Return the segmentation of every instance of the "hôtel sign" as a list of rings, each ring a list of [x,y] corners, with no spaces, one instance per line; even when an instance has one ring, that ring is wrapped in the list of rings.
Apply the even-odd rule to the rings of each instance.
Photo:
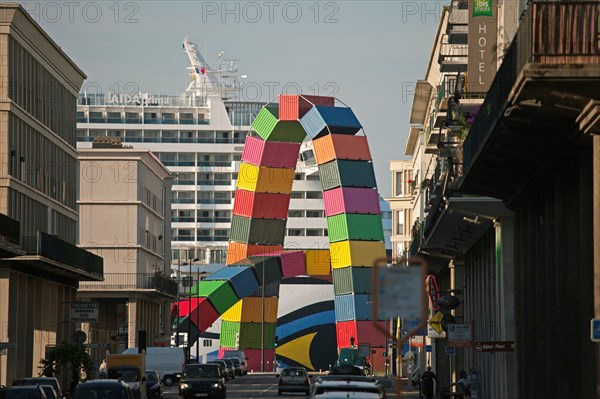
[[[468,49],[467,82],[467,91],[473,93],[485,93],[488,91],[496,73],[498,55],[496,50],[497,46],[497,15],[498,11],[497,0],[469,0]]]

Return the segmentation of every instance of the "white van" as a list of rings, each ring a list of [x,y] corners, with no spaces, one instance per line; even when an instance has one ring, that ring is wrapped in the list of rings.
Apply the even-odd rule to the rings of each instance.
[[[172,347],[148,347],[146,350],[146,370],[154,370],[158,374],[164,385],[169,386],[173,385],[181,376],[182,371],[185,364],[185,357],[184,348]],[[138,354],[138,349],[136,348],[128,348],[122,354]]]

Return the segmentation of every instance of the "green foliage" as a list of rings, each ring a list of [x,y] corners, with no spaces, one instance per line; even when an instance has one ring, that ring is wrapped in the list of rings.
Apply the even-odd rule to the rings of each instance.
[[[93,362],[90,356],[83,347],[74,343],[63,342],[57,347],[49,351],[47,359],[40,359],[40,376],[47,376],[51,377],[59,375],[70,367],[72,375],[72,381],[76,384],[83,373],[88,380],[93,374]]]

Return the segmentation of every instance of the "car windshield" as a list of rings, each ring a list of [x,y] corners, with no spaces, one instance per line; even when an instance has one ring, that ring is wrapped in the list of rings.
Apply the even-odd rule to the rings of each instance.
[[[189,366],[185,368],[183,375],[184,378],[190,378],[211,377],[219,377],[219,373],[217,367],[205,366]]]
[[[146,376],[147,381],[151,382],[155,382],[158,381],[158,377],[156,373],[154,372],[148,372],[147,371]]]
[[[99,387],[95,388],[91,388],[81,389],[76,389],[70,399],[127,399],[125,389],[119,388],[105,388]]]
[[[127,382],[136,382],[140,380],[140,374],[138,368],[122,367],[114,367],[108,370],[108,379],[121,379]]]
[[[306,376],[306,374],[305,370],[301,369],[284,369],[282,373],[283,376]]]

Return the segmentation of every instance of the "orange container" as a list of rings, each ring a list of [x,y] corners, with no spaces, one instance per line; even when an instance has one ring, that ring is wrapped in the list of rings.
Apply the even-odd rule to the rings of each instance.
[[[322,96],[300,95],[280,95],[279,100],[279,119],[282,121],[294,121],[299,119],[305,115],[314,105],[334,106],[335,102],[335,98],[333,97]]]
[[[228,265],[235,263],[248,257],[248,256],[259,255],[267,254],[283,250],[283,246],[273,245],[256,245],[230,241],[228,248],[226,263]]]
[[[329,249],[323,249],[319,250],[306,250],[305,253],[306,273],[310,276],[324,276],[331,275],[331,264],[330,253]]]
[[[340,134],[331,134],[312,141],[316,160],[319,165],[324,164],[333,160],[356,160],[367,161],[372,160],[366,136],[356,136]]]

